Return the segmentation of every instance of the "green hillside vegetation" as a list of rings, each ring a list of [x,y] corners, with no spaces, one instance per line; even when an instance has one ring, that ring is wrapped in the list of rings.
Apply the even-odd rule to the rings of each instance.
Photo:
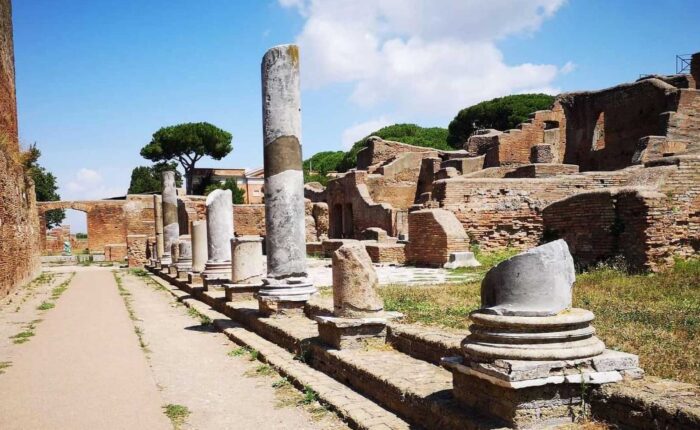
[[[518,94],[497,98],[479,103],[461,110],[451,122],[448,127],[449,132],[446,140],[452,147],[460,149],[466,140],[478,129],[491,128],[504,131],[515,127],[529,118],[530,114],[535,111],[549,109],[554,101],[554,96],[543,94]]]

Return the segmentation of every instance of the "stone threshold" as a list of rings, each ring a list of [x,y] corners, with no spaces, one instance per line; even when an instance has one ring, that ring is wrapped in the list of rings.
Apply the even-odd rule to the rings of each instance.
[[[321,372],[313,369],[296,359],[295,355],[252,332],[206,304],[195,299],[189,293],[157,278],[153,278],[158,282],[181,303],[210,318],[217,329],[223,333],[234,343],[258,351],[258,359],[274,368],[280,374],[285,377],[298,389],[304,390],[307,386],[317,393],[320,402],[334,412],[352,428],[363,430],[407,430],[416,428],[360,394]]]
[[[403,419],[427,429],[461,430],[506,428],[503,423],[458,405],[452,393],[452,374],[444,368],[410,356],[383,345],[370,345],[364,350],[336,350],[319,342],[316,322],[306,317],[276,318],[267,318],[259,315],[256,301],[243,301],[225,302],[224,291],[205,291],[200,287],[192,287],[178,280],[174,285],[270,342],[292,353],[308,367],[322,372],[348,387],[362,394]],[[173,278],[161,273],[157,273],[170,283]]]

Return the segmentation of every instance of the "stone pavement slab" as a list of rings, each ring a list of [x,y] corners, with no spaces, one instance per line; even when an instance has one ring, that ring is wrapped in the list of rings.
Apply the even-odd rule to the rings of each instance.
[[[22,429],[154,429],[172,429],[161,408],[163,403],[145,357],[139,346],[138,340],[110,269],[95,269],[78,271],[64,294],[57,300],[55,308],[47,311],[37,325],[36,334],[29,342],[18,346],[13,355],[13,365],[0,376],[0,425],[3,430]]]

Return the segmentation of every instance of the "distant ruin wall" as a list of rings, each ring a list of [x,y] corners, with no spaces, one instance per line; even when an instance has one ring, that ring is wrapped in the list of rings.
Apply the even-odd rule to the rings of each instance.
[[[468,251],[470,246],[469,239],[462,226],[453,213],[442,209],[424,209],[408,213],[409,241],[406,253],[406,259],[409,263],[421,266],[441,267],[449,261],[449,255],[453,252]]]
[[[660,136],[666,135],[666,126],[662,113],[676,110],[680,90],[658,79],[647,79],[633,83],[621,85],[600,91],[563,94],[556,98],[563,108],[566,116],[566,145],[563,163],[580,165],[581,171],[598,170],[615,170],[629,166],[640,138],[651,135]]]
[[[543,210],[544,240],[559,238],[566,240],[577,264],[585,266],[621,256],[630,268],[637,270],[650,270],[655,271],[673,264],[674,258],[686,258],[700,253],[700,156],[679,156],[656,161],[662,165],[649,164],[638,176],[644,175],[646,180],[654,174],[663,174],[656,186],[639,186],[627,188],[616,188],[579,194],[557,201]]]
[[[40,271],[40,237],[39,220],[36,208],[34,184],[26,175],[19,161],[14,61],[11,13],[11,4],[9,0],[0,0],[0,298],[5,296],[16,287],[31,280]]]

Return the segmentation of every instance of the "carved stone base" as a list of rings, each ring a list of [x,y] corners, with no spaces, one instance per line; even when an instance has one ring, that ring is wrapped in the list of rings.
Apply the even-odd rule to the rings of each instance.
[[[638,366],[638,356],[610,350],[606,350],[596,357],[574,360],[528,361],[510,360],[497,360],[492,363],[463,361],[463,357],[450,357],[443,359],[443,365],[453,373],[453,390],[455,398],[466,407],[478,410],[502,420],[509,426],[516,428],[544,427],[572,421],[575,417],[581,415],[586,392],[602,384],[617,382],[625,378],[637,379],[643,377],[643,372]]]
[[[189,272],[187,278],[187,282],[190,284],[197,285],[201,285],[203,282],[202,278],[200,273]]]
[[[254,298],[256,293],[258,292],[262,284],[258,283],[259,284],[228,284],[224,285],[226,301],[237,301],[250,300]]]
[[[319,336],[323,342],[338,349],[360,349],[365,345],[365,341],[372,339],[380,339],[385,340],[386,336],[386,326],[389,319],[394,319],[402,316],[401,314],[392,312],[385,312],[377,317],[355,318],[349,318],[322,316],[318,316],[315,318],[318,323]]]
[[[262,316],[271,317],[303,316],[304,316],[304,311],[305,301],[283,301],[267,297],[260,297],[258,293],[256,296],[258,298],[259,312]]]
[[[304,305],[317,290],[313,285],[308,278],[304,277],[293,277],[281,279],[270,278],[266,278],[262,281],[262,285],[256,295],[258,299],[260,313],[267,316],[271,316],[275,315],[280,316],[303,314]]]

